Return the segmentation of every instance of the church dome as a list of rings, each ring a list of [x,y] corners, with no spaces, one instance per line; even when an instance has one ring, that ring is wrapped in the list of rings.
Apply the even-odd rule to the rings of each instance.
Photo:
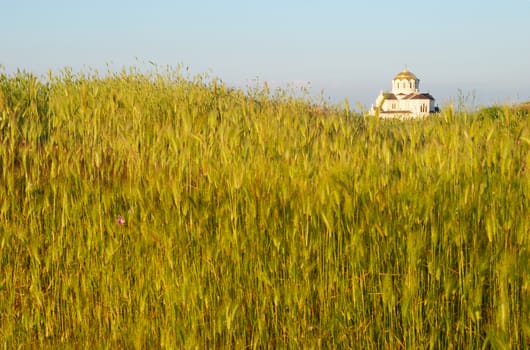
[[[394,80],[418,80],[418,78],[411,72],[410,72],[406,69],[403,70],[394,77]]]

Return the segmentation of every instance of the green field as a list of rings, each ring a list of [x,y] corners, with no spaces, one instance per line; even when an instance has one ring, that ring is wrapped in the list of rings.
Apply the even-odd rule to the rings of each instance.
[[[174,70],[142,73],[132,69],[109,75],[64,72],[39,79],[28,73],[0,74],[0,346],[6,349],[31,348],[150,349],[154,348],[227,349],[264,348],[439,349],[530,348],[530,115],[524,107],[500,106],[470,112],[448,106],[439,115],[419,120],[381,120],[352,113],[348,107],[322,106],[284,91],[270,92],[266,86],[245,91],[227,88],[221,81],[204,76],[188,77]]]

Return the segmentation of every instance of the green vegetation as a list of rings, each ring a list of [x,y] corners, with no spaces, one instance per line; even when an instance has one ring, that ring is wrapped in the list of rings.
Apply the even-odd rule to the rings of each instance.
[[[257,88],[248,93],[228,88],[219,81],[205,77],[187,78],[177,72],[140,73],[134,69],[113,75],[62,73],[43,81],[25,72],[0,77],[0,346],[7,349],[24,348],[330,348],[381,349],[522,348],[530,346],[530,118],[527,108],[500,107],[471,113],[446,109],[437,117],[400,122],[353,115],[347,108],[321,108],[303,98]]]

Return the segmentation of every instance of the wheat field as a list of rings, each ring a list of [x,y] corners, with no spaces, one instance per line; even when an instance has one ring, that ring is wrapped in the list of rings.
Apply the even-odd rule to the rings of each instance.
[[[188,77],[175,68],[147,73],[132,68],[101,76],[97,72],[73,73],[67,69],[44,78],[25,72],[0,75],[0,344],[4,349],[37,348],[151,349],[266,348],[423,349],[505,349],[530,347],[530,116],[527,109],[501,105],[472,112],[446,107],[438,116],[408,121],[382,120],[351,112],[348,105],[323,107],[306,98],[262,87],[245,91],[228,87],[219,80],[203,75]]]

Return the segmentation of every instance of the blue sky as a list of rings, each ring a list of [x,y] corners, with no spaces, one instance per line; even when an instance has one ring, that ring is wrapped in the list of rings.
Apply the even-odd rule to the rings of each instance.
[[[273,86],[299,85],[310,86],[313,96],[324,90],[324,97],[332,102],[348,101],[369,107],[381,89],[388,90],[394,75],[406,66],[420,78],[420,89],[434,95],[441,106],[457,100],[460,90],[478,105],[530,100],[530,0],[404,0],[400,1],[310,0],[188,0],[184,1],[94,0],[86,1],[64,0],[1,0],[0,23],[0,62],[8,73],[23,69],[44,75],[49,68],[57,71],[66,66],[78,70],[90,67],[104,72],[109,67],[118,71],[125,66],[149,67],[144,62],[152,61],[161,66],[182,64],[195,73],[207,72],[232,86],[243,87],[257,81],[267,81]]]

